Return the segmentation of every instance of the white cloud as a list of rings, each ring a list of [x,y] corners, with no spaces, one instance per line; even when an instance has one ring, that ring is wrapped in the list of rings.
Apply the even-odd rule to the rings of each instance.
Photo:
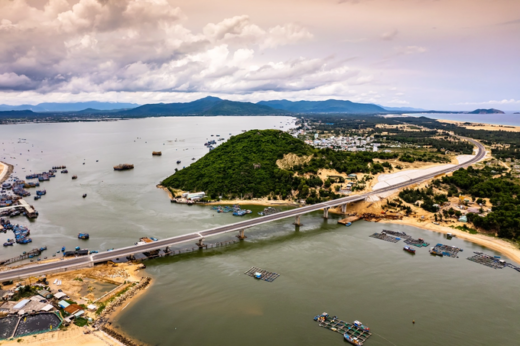
[[[457,103],[454,105],[491,105],[516,104],[520,104],[520,100],[510,99],[504,99],[502,100],[493,100],[482,102],[469,102]]]
[[[424,47],[418,46],[406,46],[404,47],[396,47],[396,50],[398,54],[408,55],[413,54],[420,54],[425,52],[428,50]]]
[[[386,41],[390,41],[394,39],[397,35],[398,34],[398,30],[394,30],[392,31],[383,33],[381,36],[381,39]]]

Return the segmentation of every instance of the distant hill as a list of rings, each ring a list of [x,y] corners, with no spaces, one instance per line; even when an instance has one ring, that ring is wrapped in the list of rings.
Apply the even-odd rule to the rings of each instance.
[[[386,110],[391,111],[395,111],[399,112],[403,111],[418,112],[426,111],[425,109],[409,107],[392,107],[380,106],[382,107]]]
[[[296,113],[376,113],[385,112],[385,109],[379,106],[373,104],[355,103],[350,101],[329,99],[325,101],[292,101],[284,100],[262,101],[256,104],[267,106],[278,109]]]
[[[492,109],[477,109],[473,111],[468,113],[469,114],[505,114],[504,112],[500,110],[494,109],[490,108]]]
[[[15,110],[11,111],[0,111],[0,117],[25,117],[36,116],[37,114],[32,111],[28,110]]]
[[[103,102],[92,101],[88,102],[66,103],[42,103],[35,105],[25,105],[13,106],[4,104],[0,105],[0,111],[23,110],[31,110],[35,112],[74,112],[81,111],[87,109],[93,109],[102,111],[105,110],[110,110],[134,108],[140,105],[132,103]]]
[[[147,116],[188,115],[272,115],[287,114],[288,112],[275,109],[265,106],[247,102],[240,102],[224,100],[216,97],[209,96],[195,101],[183,103],[155,104],[147,104],[133,109],[117,112],[121,115],[132,116]]]

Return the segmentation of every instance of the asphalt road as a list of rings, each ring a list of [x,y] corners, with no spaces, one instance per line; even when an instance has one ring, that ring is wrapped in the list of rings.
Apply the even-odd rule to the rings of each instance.
[[[37,265],[25,267],[8,271],[0,272],[0,282],[6,280],[31,276],[36,276],[44,274],[48,272],[62,270],[70,270],[74,268],[84,266],[134,254],[164,248],[191,241],[198,241],[199,239],[231,232],[235,232],[258,225],[304,214],[326,208],[336,207],[348,203],[363,200],[373,195],[376,195],[418,183],[432,178],[440,174],[451,172],[470,165],[479,161],[484,157],[486,153],[483,145],[469,138],[465,138],[477,146],[478,152],[476,156],[466,163],[429,174],[398,184],[387,187],[360,195],[355,195],[294,209],[289,210],[274,214],[232,224],[192,233],[160,240],[155,242],[142,245],[135,245],[127,247],[83,257]]]

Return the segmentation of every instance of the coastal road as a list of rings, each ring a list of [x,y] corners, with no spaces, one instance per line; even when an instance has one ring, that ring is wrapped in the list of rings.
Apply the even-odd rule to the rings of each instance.
[[[155,250],[177,245],[187,242],[201,240],[212,236],[216,236],[231,232],[238,232],[248,228],[275,221],[297,216],[318,210],[335,207],[354,202],[364,200],[368,197],[395,190],[425,181],[441,174],[449,173],[461,168],[466,167],[483,159],[486,154],[485,147],[480,143],[469,138],[461,138],[472,142],[477,148],[477,153],[472,159],[467,162],[397,184],[386,187],[370,192],[358,195],[354,195],[325,202],[289,210],[228,225],[221,226],[209,229],[169,238],[142,245],[134,245],[127,247],[83,257],[37,265],[24,267],[7,271],[0,272],[0,282],[6,280],[41,275],[51,272],[71,270],[77,268],[89,266],[109,260],[128,256],[133,254]]]

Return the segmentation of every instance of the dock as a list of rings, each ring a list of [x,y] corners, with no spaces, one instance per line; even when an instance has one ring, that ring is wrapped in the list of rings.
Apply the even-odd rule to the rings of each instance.
[[[349,222],[352,223],[361,219],[359,216],[349,216],[349,217],[339,220],[338,223],[339,224],[345,225],[349,223]]]
[[[5,210],[22,208],[25,210],[27,218],[34,218],[38,217],[38,212],[30,205],[23,199],[21,199],[17,200],[18,204],[9,206],[7,207],[0,208],[0,212]]]
[[[29,251],[24,254],[8,259],[4,260],[0,262],[0,265],[6,265],[19,261],[38,256],[43,252],[39,249],[35,248],[35,249]]]
[[[346,322],[337,318],[331,317],[327,315],[324,321],[319,321],[319,326],[335,332],[339,333],[343,336],[346,332],[350,336],[355,337],[364,344],[366,341],[372,334],[371,332],[364,329],[356,326],[352,323]]]

